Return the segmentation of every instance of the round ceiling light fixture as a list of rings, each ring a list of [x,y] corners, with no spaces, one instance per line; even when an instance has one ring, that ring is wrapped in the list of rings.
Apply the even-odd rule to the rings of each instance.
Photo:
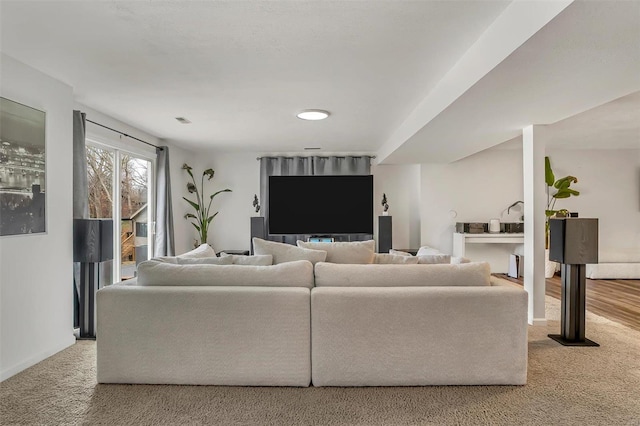
[[[308,109],[304,110],[297,114],[297,117],[304,120],[311,120],[313,121],[326,119],[330,114],[327,110],[314,109]]]

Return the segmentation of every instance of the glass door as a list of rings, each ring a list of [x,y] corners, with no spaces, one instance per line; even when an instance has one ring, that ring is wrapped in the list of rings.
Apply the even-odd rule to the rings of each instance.
[[[113,148],[106,145],[87,142],[87,159],[90,218],[112,218],[114,222],[114,241],[113,282],[121,281],[135,277],[138,263],[149,258],[153,251],[152,223],[155,212],[153,210],[153,191],[152,187],[154,168],[154,160],[140,155]]]
[[[138,263],[148,259],[151,252],[149,233],[149,223],[152,216],[149,185],[152,166],[151,161],[128,154],[121,153],[120,158],[120,270],[120,281],[135,277]]]

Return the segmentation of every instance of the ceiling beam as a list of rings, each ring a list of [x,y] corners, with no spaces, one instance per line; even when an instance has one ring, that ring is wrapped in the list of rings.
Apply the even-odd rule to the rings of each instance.
[[[537,2],[516,0],[507,7],[504,11],[427,96],[417,106],[378,151],[378,163],[382,163],[393,153],[481,79],[573,2],[573,0],[562,0],[550,2],[542,1]]]

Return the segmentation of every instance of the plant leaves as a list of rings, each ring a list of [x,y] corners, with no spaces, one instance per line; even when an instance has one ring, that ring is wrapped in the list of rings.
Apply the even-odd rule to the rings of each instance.
[[[229,189],[226,189],[218,191],[210,196],[211,201],[216,195],[217,195],[224,192],[231,192],[233,191]]]
[[[546,217],[548,218],[554,216],[557,212],[557,210],[545,210]]]
[[[572,194],[568,191],[571,191],[567,189],[562,189],[552,196],[553,198],[560,199],[569,198]]]
[[[546,185],[549,186],[553,186],[555,181],[555,177],[550,164],[550,160],[548,156],[546,156],[545,159],[545,177]]]
[[[192,218],[196,219],[198,218],[194,215],[190,213],[186,213],[188,214],[185,214],[184,218],[187,219]]]
[[[570,183],[577,183],[578,181],[577,177],[571,176],[566,176],[566,177],[559,179],[554,183],[554,187],[558,189],[567,188],[572,184]]]
[[[211,223],[211,222],[219,212],[217,212],[211,216],[207,219],[207,223]]]
[[[201,210],[200,209],[200,205],[190,200],[185,197],[181,197],[186,201],[197,211]]]
[[[201,229],[197,224],[196,224],[192,222],[191,223],[198,231],[199,233]]]
[[[213,169],[209,168],[203,172],[203,177],[206,176],[208,176],[208,180],[210,180],[214,177],[214,173],[215,173]]]

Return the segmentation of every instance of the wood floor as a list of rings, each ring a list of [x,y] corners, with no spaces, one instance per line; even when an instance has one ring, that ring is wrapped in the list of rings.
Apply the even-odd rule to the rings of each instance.
[[[586,306],[588,311],[622,324],[634,329],[640,331],[640,280],[593,280],[587,279]],[[558,274],[552,278],[546,280],[546,295],[559,299],[561,298],[561,279]],[[497,276],[523,285],[523,278],[516,279],[506,276],[506,274],[496,274]]]

